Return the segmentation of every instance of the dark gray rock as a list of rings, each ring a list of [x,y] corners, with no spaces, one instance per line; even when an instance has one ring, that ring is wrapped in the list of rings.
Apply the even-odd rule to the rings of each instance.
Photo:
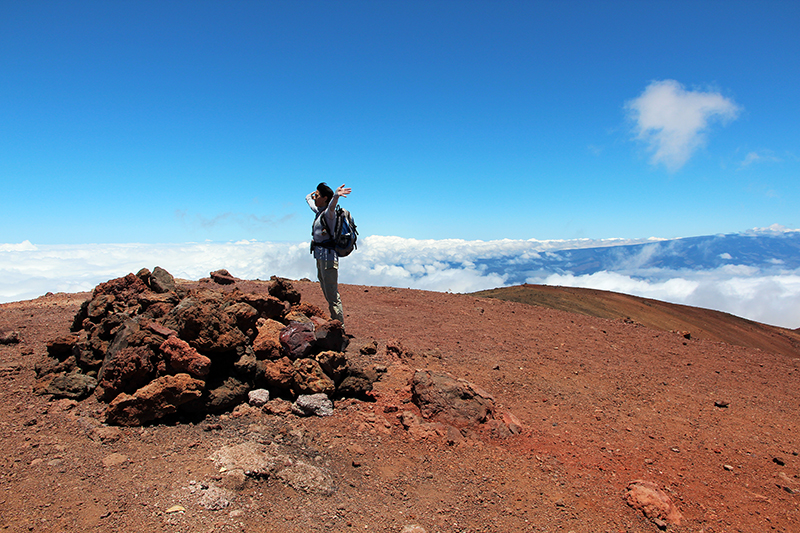
[[[153,271],[150,278],[150,288],[157,293],[175,292],[177,287],[173,276],[166,270],[158,266],[156,266]]]
[[[97,385],[97,380],[87,375],[79,373],[71,373],[67,374],[60,374],[53,378],[47,387],[44,392],[60,398],[69,398],[79,400],[86,398],[92,393]]]

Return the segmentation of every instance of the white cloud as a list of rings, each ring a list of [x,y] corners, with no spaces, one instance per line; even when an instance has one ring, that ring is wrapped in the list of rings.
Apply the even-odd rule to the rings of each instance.
[[[800,270],[793,271],[775,261],[764,260],[761,267],[729,264],[710,270],[646,268],[645,260],[657,252],[652,246],[643,246],[640,254],[617,265],[613,271],[603,271],[588,275],[547,272],[526,272],[527,265],[537,262],[546,265],[547,256],[557,251],[652,242],[648,240],[562,241],[511,240],[484,241],[403,239],[398,237],[369,236],[359,240],[359,249],[349,257],[341,259],[340,282],[349,284],[403,287],[445,292],[471,292],[503,286],[510,283],[509,272],[524,273],[512,283],[526,282],[592,288],[619,292],[677,303],[721,310],[758,321],[793,328],[800,326]],[[296,279],[316,279],[315,265],[306,243],[274,243],[251,241],[231,243],[38,245],[26,241],[19,244],[0,244],[0,302],[31,299],[49,292],[72,292],[89,291],[100,283],[141,269],[161,266],[179,278],[198,280],[219,268],[226,268],[235,276],[246,279],[268,279],[273,275]],[[795,232],[779,226],[752,230],[749,234],[770,234]]]
[[[800,326],[800,271],[787,271],[776,274],[766,274],[756,268],[739,265],[726,265],[717,269],[701,271],[675,270],[662,269],[646,271],[647,277],[605,271],[583,276],[553,274],[542,279],[536,278],[529,279],[528,283],[590,288],[617,292],[674,303],[722,311],[760,322],[794,329]]]
[[[690,158],[698,148],[704,145],[709,124],[714,118],[724,122],[735,119],[740,111],[739,107],[731,100],[716,92],[707,92],[687,90],[678,82],[674,80],[652,81],[640,96],[628,102],[626,107],[635,124],[635,131],[637,138],[647,143],[649,149],[652,153],[651,164],[664,164],[670,172],[680,169]]]

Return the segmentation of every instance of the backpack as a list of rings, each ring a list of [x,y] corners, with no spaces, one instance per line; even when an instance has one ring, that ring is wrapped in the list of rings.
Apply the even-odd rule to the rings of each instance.
[[[353,219],[349,211],[337,205],[335,213],[335,230],[331,232],[324,217],[322,217],[322,223],[325,228],[332,237],[331,242],[322,245],[334,249],[339,257],[346,257],[355,249],[357,249],[357,237],[358,233]]]

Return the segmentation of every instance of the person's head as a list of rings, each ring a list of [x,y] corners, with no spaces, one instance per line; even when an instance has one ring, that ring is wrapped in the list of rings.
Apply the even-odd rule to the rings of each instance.
[[[332,190],[324,181],[317,186],[316,192],[316,196],[314,198],[317,207],[323,207],[328,205],[334,194]]]

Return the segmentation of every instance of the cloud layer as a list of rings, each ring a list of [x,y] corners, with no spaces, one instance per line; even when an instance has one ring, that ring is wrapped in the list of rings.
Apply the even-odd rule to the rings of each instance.
[[[734,119],[739,115],[740,109],[733,101],[716,92],[708,92],[687,90],[676,80],[665,80],[651,82],[641,95],[627,103],[626,107],[635,124],[635,133],[637,138],[645,142],[652,153],[651,164],[664,164],[670,172],[680,169],[690,158],[697,149],[705,144],[707,131],[711,122],[716,119],[724,123]]]
[[[762,251],[763,262],[745,264],[744,245],[765,247],[759,237],[771,232],[780,237],[784,232],[772,229],[753,235],[740,234],[729,238],[715,237],[685,244],[674,241],[577,240],[571,241],[505,240],[491,241],[421,240],[376,236],[365,237],[354,254],[342,260],[340,282],[350,284],[403,287],[435,291],[464,293],[503,286],[528,283],[595,288],[724,311],[762,322],[793,328],[800,327],[800,267]],[[18,244],[0,244],[0,302],[31,299],[49,292],[86,292],[101,282],[146,268],[163,267],[179,278],[197,280],[222,267],[244,279],[269,279],[273,274],[294,279],[316,279],[314,262],[305,243],[270,243],[250,241],[231,243],[59,245],[37,246],[26,241]],[[692,254],[696,264],[701,256],[702,249],[709,259],[691,269],[668,254]],[[584,268],[588,258],[601,269],[590,271]],[[733,247],[723,254],[717,251],[728,243]],[[796,246],[794,238],[782,246]]]

